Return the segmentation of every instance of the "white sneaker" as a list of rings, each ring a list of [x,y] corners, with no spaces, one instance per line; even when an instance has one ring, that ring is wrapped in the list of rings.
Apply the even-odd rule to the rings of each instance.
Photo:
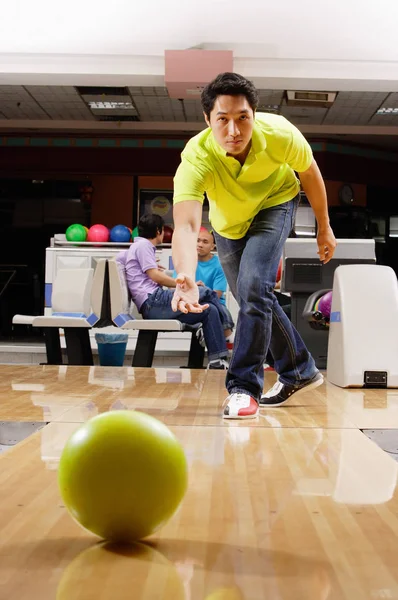
[[[323,375],[318,371],[313,378],[299,385],[293,386],[295,385],[290,386],[282,383],[278,380],[269,391],[261,396],[260,403],[260,407],[277,407],[286,404],[290,399],[293,394],[297,396],[314,389],[323,384],[324,380]]]
[[[228,370],[229,366],[227,361],[224,359],[218,359],[216,360],[210,361],[207,367],[207,369],[226,370]]]
[[[259,412],[258,403],[255,399],[248,394],[244,393],[233,393],[227,397],[227,404],[224,409],[223,417],[227,419],[244,419],[257,417]]]

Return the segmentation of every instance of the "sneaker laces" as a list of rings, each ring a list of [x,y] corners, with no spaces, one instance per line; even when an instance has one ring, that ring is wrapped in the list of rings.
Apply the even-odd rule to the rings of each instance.
[[[283,387],[283,383],[282,383],[278,380],[271,389],[267,392],[266,396],[269,397],[271,397],[278,394],[281,390]]]
[[[250,396],[249,394],[239,393],[240,392],[232,394],[229,398],[229,402],[233,401],[236,404],[241,407],[246,407],[248,402],[247,398],[249,398],[249,404],[250,402]]]

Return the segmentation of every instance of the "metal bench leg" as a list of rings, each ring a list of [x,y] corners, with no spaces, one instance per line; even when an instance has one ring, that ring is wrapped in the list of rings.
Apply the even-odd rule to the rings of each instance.
[[[48,328],[43,328],[44,337],[46,349],[47,359],[47,364],[52,365],[63,365],[61,346],[60,341],[59,328],[55,327]]]
[[[132,364],[133,367],[151,367],[152,365],[155,348],[158,334],[158,332],[154,330],[139,330],[136,346],[133,357]]]
[[[204,347],[200,345],[197,339],[195,332],[192,332],[191,342],[190,347],[188,361],[188,368],[197,369],[203,369],[203,364],[205,351]]]
[[[89,334],[89,329],[85,328],[72,327],[68,327],[64,329],[68,360],[68,365],[84,365],[93,366],[93,358]]]

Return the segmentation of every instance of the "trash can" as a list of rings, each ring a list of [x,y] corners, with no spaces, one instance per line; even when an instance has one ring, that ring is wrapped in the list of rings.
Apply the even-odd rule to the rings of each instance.
[[[128,337],[128,333],[96,333],[95,338],[98,347],[99,361],[101,366],[123,366]]]

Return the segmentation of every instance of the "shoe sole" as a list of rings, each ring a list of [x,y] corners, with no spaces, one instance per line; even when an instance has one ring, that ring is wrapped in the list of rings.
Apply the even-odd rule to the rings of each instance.
[[[298,396],[316,388],[320,386],[324,383],[324,378],[321,373],[321,377],[312,383],[307,385],[290,396],[290,397],[283,401],[278,403],[266,404],[262,404],[260,401],[259,408],[261,409],[272,408],[281,406],[286,404],[294,397],[298,397]]]
[[[251,415],[244,415],[242,416],[238,415],[234,416],[222,414],[224,419],[235,420],[239,420],[250,419],[255,418],[259,416],[259,411],[257,408],[257,412],[255,414]]]

